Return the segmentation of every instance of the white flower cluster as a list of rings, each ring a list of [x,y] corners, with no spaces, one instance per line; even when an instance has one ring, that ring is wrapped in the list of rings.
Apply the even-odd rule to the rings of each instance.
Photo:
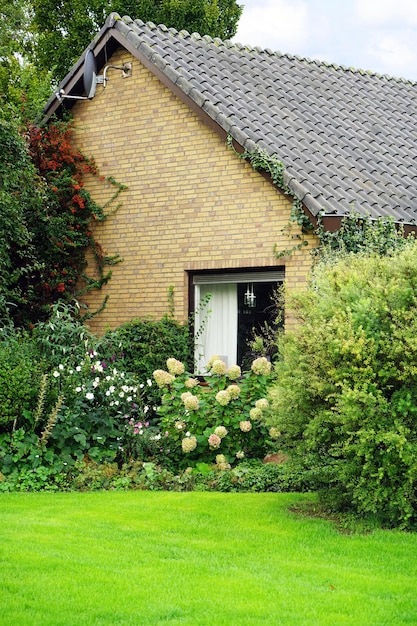
[[[183,374],[185,370],[184,364],[180,361],[174,358],[168,358],[166,362],[168,370],[170,374],[175,376]]]
[[[229,469],[232,467],[231,466],[228,462],[226,456],[222,454],[218,454],[217,456],[216,454],[216,463],[217,467],[220,471],[224,471]]]
[[[267,399],[268,398],[259,398],[255,403],[255,407],[253,407],[250,411],[250,418],[253,420],[260,420],[262,417],[264,411],[269,407],[269,403]]]
[[[231,397],[231,396],[228,390],[220,390],[216,395],[216,400],[221,406],[225,406],[230,403]]]
[[[189,411],[194,411],[198,410],[199,406],[199,401],[198,397],[194,395],[190,392],[188,391],[189,392],[185,392],[181,395],[181,399],[184,404],[186,410]]]
[[[221,439],[222,439],[226,436],[228,432],[226,428],[222,425],[215,428],[214,433],[216,435]]]
[[[188,453],[194,450],[197,446],[197,440],[195,436],[191,436],[183,438],[181,443],[183,452]]]
[[[235,399],[239,397],[241,390],[241,388],[236,384],[231,384],[233,385],[229,385],[226,390],[231,398],[231,399]]]
[[[73,369],[69,367],[66,371],[64,365],[60,364],[57,370],[52,373],[55,378],[61,377],[67,384],[72,385],[77,395],[83,396],[90,403],[94,401],[104,403],[108,406],[122,409],[128,405],[136,402],[138,394],[138,386],[126,376],[125,372],[117,370],[117,368],[107,365],[104,361],[98,360],[96,351],[90,351],[82,362]]]
[[[253,361],[252,366],[251,364],[251,369],[255,374],[259,375],[268,376],[271,372],[271,362],[266,359],[266,357],[259,357]]]
[[[153,376],[159,388],[162,388],[168,386],[175,380],[175,376],[164,370],[156,370],[153,372]]]
[[[229,379],[232,380],[236,380],[241,377],[241,370],[240,366],[236,365],[231,365],[233,366],[230,366],[226,373]]]

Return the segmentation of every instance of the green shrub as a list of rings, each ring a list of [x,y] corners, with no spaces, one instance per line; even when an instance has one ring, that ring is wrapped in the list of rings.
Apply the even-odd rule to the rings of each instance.
[[[8,475],[4,475],[0,472],[0,492],[23,491],[27,492],[30,491],[36,492],[41,491],[69,491],[71,484],[67,472],[60,472],[53,466],[41,464],[35,467],[26,466],[17,468]]]
[[[336,508],[352,508],[359,513],[375,514],[384,525],[411,528],[417,524],[417,390],[416,382],[417,344],[417,244],[409,242],[404,249],[390,256],[368,255],[348,255],[337,262],[320,263],[316,268],[311,286],[307,292],[290,300],[289,304],[298,315],[300,323],[294,332],[288,332],[279,342],[280,359],[277,364],[277,381],[271,393],[272,405],[271,423],[281,431],[281,444],[290,454],[309,459],[314,469],[314,482],[325,500]]]
[[[60,302],[53,306],[48,320],[35,325],[31,335],[8,328],[3,329],[0,339],[0,469],[10,480],[13,473],[32,472],[43,466],[56,473],[64,471],[81,459],[86,458],[97,463],[114,462],[121,464],[126,460],[137,459],[147,463],[162,456],[163,449],[159,441],[161,434],[151,422],[154,409],[161,401],[161,392],[153,382],[151,377],[154,365],[159,365],[163,354],[176,348],[179,355],[188,356],[188,328],[167,317],[158,322],[145,321],[131,323],[100,340],[90,333],[78,318],[78,307]]]
[[[142,401],[140,384],[135,376],[122,370],[117,360],[107,362],[94,350],[89,350],[78,364],[71,367],[60,364],[52,373],[63,399],[44,445],[52,448],[60,458],[70,464],[87,456],[91,460],[98,462],[113,461],[123,453],[125,442],[129,439],[132,423],[136,423],[140,420],[145,422],[146,410]]]
[[[246,492],[304,492],[310,489],[304,473],[289,463],[276,464],[270,463],[265,464],[258,460],[242,463],[235,467],[223,470],[201,463],[194,469],[189,468],[177,473],[153,462],[132,461],[121,465],[111,462],[95,462],[84,459],[61,471],[45,463],[33,468],[21,467],[6,475],[0,474],[0,491],[87,491],[110,490],[196,491]]]
[[[14,420],[0,434],[0,471],[7,476],[31,471],[43,466],[56,473],[64,472],[81,459],[87,458],[98,463],[116,461],[121,462],[126,454],[137,453],[137,448],[131,444],[136,441],[135,431],[143,424],[147,426],[146,409],[142,401],[140,384],[134,376],[119,369],[117,361],[106,364],[94,350],[90,350],[78,364],[71,366],[60,364],[47,375],[43,375],[40,385],[36,386],[31,401],[31,410],[23,410],[23,416],[27,419]],[[49,393],[51,397],[47,411],[44,400]]]
[[[7,432],[25,425],[30,427],[33,423],[33,413],[36,407],[38,394],[44,368],[39,359],[39,353],[28,335],[23,332],[16,331],[12,328],[2,328],[0,332],[0,433]]]
[[[32,337],[43,359],[47,362],[50,369],[63,365],[71,366],[82,360],[89,348],[93,349],[97,339],[80,320],[78,303],[71,304],[61,301],[51,306],[49,317],[46,321],[37,323],[34,327]]]
[[[134,373],[141,382],[152,380],[153,371],[165,367],[166,360],[170,357],[174,357],[184,362],[191,370],[193,363],[193,338],[188,324],[181,324],[166,314],[161,320],[143,319],[137,319],[127,323],[112,331],[108,331],[100,340],[97,348],[106,360],[117,358],[122,363],[125,371]],[[161,391],[155,386],[147,385],[144,391],[147,405],[151,408],[150,420],[156,416],[153,407],[159,406],[161,399]]]

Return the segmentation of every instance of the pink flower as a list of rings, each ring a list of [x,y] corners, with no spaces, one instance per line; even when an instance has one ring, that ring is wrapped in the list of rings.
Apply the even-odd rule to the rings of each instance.
[[[215,448],[214,449],[219,447],[221,443],[221,438],[217,435],[213,433],[213,434],[210,435],[208,439],[208,442],[211,448]]]

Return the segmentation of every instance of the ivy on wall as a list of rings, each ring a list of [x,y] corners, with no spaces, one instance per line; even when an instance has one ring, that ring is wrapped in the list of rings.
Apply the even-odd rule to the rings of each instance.
[[[121,261],[118,255],[107,256],[92,232],[92,221],[103,221],[118,208],[108,210],[125,187],[112,178],[101,176],[93,159],[87,157],[71,146],[71,137],[73,128],[71,122],[57,121],[43,128],[33,126],[29,128],[28,141],[30,155],[43,184],[47,198],[47,210],[43,218],[30,226],[43,251],[42,256],[45,269],[40,277],[39,292],[39,307],[49,305],[60,299],[67,300],[93,289],[99,289],[109,281],[112,272],[108,267]],[[88,173],[114,186],[114,192],[106,204],[102,206],[95,202],[84,186],[83,176]],[[86,253],[88,249],[92,250],[97,270],[97,278],[88,277],[84,272],[87,264]],[[84,287],[79,290],[81,278]]]
[[[279,188],[282,192],[291,198],[292,204],[289,221],[285,229],[290,233],[294,224],[298,225],[300,231],[294,236],[300,241],[291,248],[280,251],[275,245],[274,252],[277,258],[291,255],[294,252],[308,245],[308,241],[304,236],[314,231],[314,226],[304,211],[302,203],[292,190],[285,184],[283,175],[285,167],[276,155],[270,155],[264,150],[258,147],[252,151],[245,151],[241,153],[234,148],[233,139],[230,135],[227,138],[227,144],[235,153],[240,158],[248,161],[255,171],[260,171],[266,173],[270,178],[273,184]]]
[[[18,326],[29,326],[48,317],[52,305],[61,300],[69,302],[83,292],[102,287],[111,277],[111,266],[121,261],[118,255],[108,257],[92,233],[92,222],[104,220],[117,209],[116,199],[125,187],[110,177],[106,179],[100,175],[95,162],[71,146],[72,122],[56,121],[45,127],[29,126],[23,136],[18,128],[6,123],[0,123],[0,204],[2,208],[0,219],[0,320],[3,325],[11,321]],[[108,202],[103,207],[94,201],[84,186],[83,177],[87,172],[110,184],[113,190]],[[97,268],[94,279],[83,274],[87,264],[86,255],[88,249],[92,250]]]

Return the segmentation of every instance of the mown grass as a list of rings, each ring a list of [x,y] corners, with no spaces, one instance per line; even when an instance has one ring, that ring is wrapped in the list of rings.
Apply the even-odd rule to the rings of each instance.
[[[147,626],[162,624],[200,626],[299,625],[340,626],[417,624],[417,535],[379,530],[367,535],[343,535],[328,521],[294,515],[287,508],[311,500],[314,496],[297,494],[245,493],[100,492],[96,493],[0,494],[0,624],[10,626],[47,626],[122,625]]]

